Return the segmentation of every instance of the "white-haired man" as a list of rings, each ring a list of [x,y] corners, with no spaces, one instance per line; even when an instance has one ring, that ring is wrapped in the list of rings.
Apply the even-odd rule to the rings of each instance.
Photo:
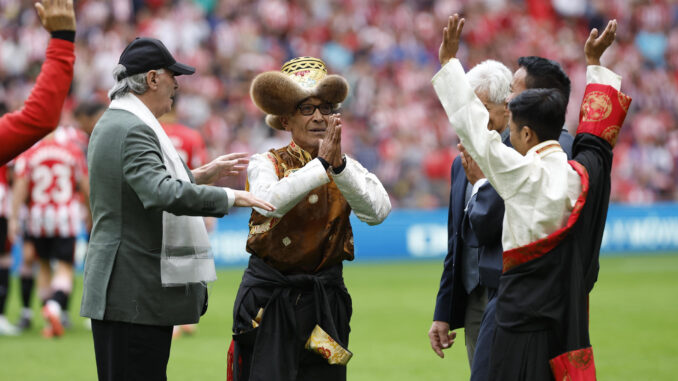
[[[469,364],[472,365],[481,321],[488,299],[495,294],[501,267],[501,221],[504,211],[502,201],[487,182],[475,163],[460,154],[454,161],[451,170],[451,187],[448,220],[448,249],[436,302],[433,322],[428,334],[432,348],[440,357],[444,357],[442,350],[450,347],[456,335],[453,330],[464,326],[465,340]],[[476,95],[487,109],[490,116],[487,125],[488,130],[498,132],[505,144],[509,145],[508,113],[506,101],[510,93],[512,73],[506,66],[496,60],[486,60],[475,66],[467,73],[467,77]]]

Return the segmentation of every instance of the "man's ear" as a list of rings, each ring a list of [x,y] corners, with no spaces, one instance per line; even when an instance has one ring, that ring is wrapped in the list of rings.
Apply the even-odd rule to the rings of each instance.
[[[525,125],[522,130],[521,133],[525,139],[526,142],[534,142],[535,144],[539,143],[539,138],[535,131],[531,128],[529,126]]]
[[[155,70],[151,70],[147,73],[146,77],[146,81],[149,88],[154,89],[157,87],[157,71]]]

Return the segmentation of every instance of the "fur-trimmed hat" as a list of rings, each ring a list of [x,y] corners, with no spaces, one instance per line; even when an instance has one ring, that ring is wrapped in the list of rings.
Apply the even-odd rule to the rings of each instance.
[[[328,75],[325,63],[321,60],[313,57],[297,57],[283,64],[281,71],[271,71],[260,74],[253,80],[250,91],[251,98],[257,107],[267,114],[266,123],[272,128],[284,130],[279,116],[293,114],[296,108],[302,101],[311,97],[316,97],[337,107],[348,95],[349,85],[345,78],[338,75]]]

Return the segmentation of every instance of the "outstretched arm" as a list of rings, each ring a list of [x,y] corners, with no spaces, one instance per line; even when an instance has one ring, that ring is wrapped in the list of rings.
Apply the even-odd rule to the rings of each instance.
[[[483,103],[479,100],[469,83],[461,63],[455,57],[464,20],[455,14],[448,20],[448,24],[443,31],[443,39],[439,52],[439,58],[444,65],[432,80],[435,91],[448,117],[451,124],[459,136],[463,146],[482,172],[492,184],[494,188],[505,200],[513,196],[517,190],[517,184],[521,183],[530,173],[529,167],[530,163],[519,153],[503,144],[500,135],[487,129],[489,114]]]
[[[577,162],[582,163],[589,173],[589,178],[599,180],[606,173],[609,182],[609,171],[612,164],[612,151],[631,102],[630,98],[619,91],[621,86],[621,77],[610,70],[600,65],[600,57],[613,43],[616,35],[617,25],[616,20],[610,20],[601,35],[597,29],[592,29],[586,42],[584,50],[587,64],[587,87],[582,104],[578,129],[573,148],[573,156]]]
[[[60,118],[61,110],[73,77],[73,67],[75,59],[73,42],[75,29],[75,17],[72,0],[43,0],[35,5],[39,17],[44,27],[53,37],[49,43],[46,53],[46,59],[32,91],[21,110],[0,117],[0,165],[4,164],[28,148],[57,127]]]

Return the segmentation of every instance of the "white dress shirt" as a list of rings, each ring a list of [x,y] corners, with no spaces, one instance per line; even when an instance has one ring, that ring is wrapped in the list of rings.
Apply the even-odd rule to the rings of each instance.
[[[328,173],[318,159],[313,159],[303,167],[291,173],[286,177],[279,179],[268,152],[252,155],[247,171],[251,193],[275,206],[276,210],[272,212],[266,211],[259,208],[253,208],[259,213],[267,217],[281,218],[304,198],[312,190],[331,181]],[[388,194],[376,176],[368,171],[357,161],[346,156],[346,166],[341,173],[335,174],[330,170],[332,178],[353,211],[360,220],[370,225],[378,225],[390,214],[391,206]]]
[[[581,192],[581,181],[579,176],[569,164],[565,153],[556,140],[545,141],[531,148],[524,156],[515,150],[503,144],[499,134],[486,128],[490,115],[469,84],[460,62],[453,58],[433,77],[432,84],[448,116],[450,122],[459,135],[461,142],[505,203],[502,238],[503,250],[506,251],[529,244],[545,237],[564,226]],[[622,77],[601,66],[588,66],[587,71],[587,83],[599,83],[609,85],[619,90]]]

